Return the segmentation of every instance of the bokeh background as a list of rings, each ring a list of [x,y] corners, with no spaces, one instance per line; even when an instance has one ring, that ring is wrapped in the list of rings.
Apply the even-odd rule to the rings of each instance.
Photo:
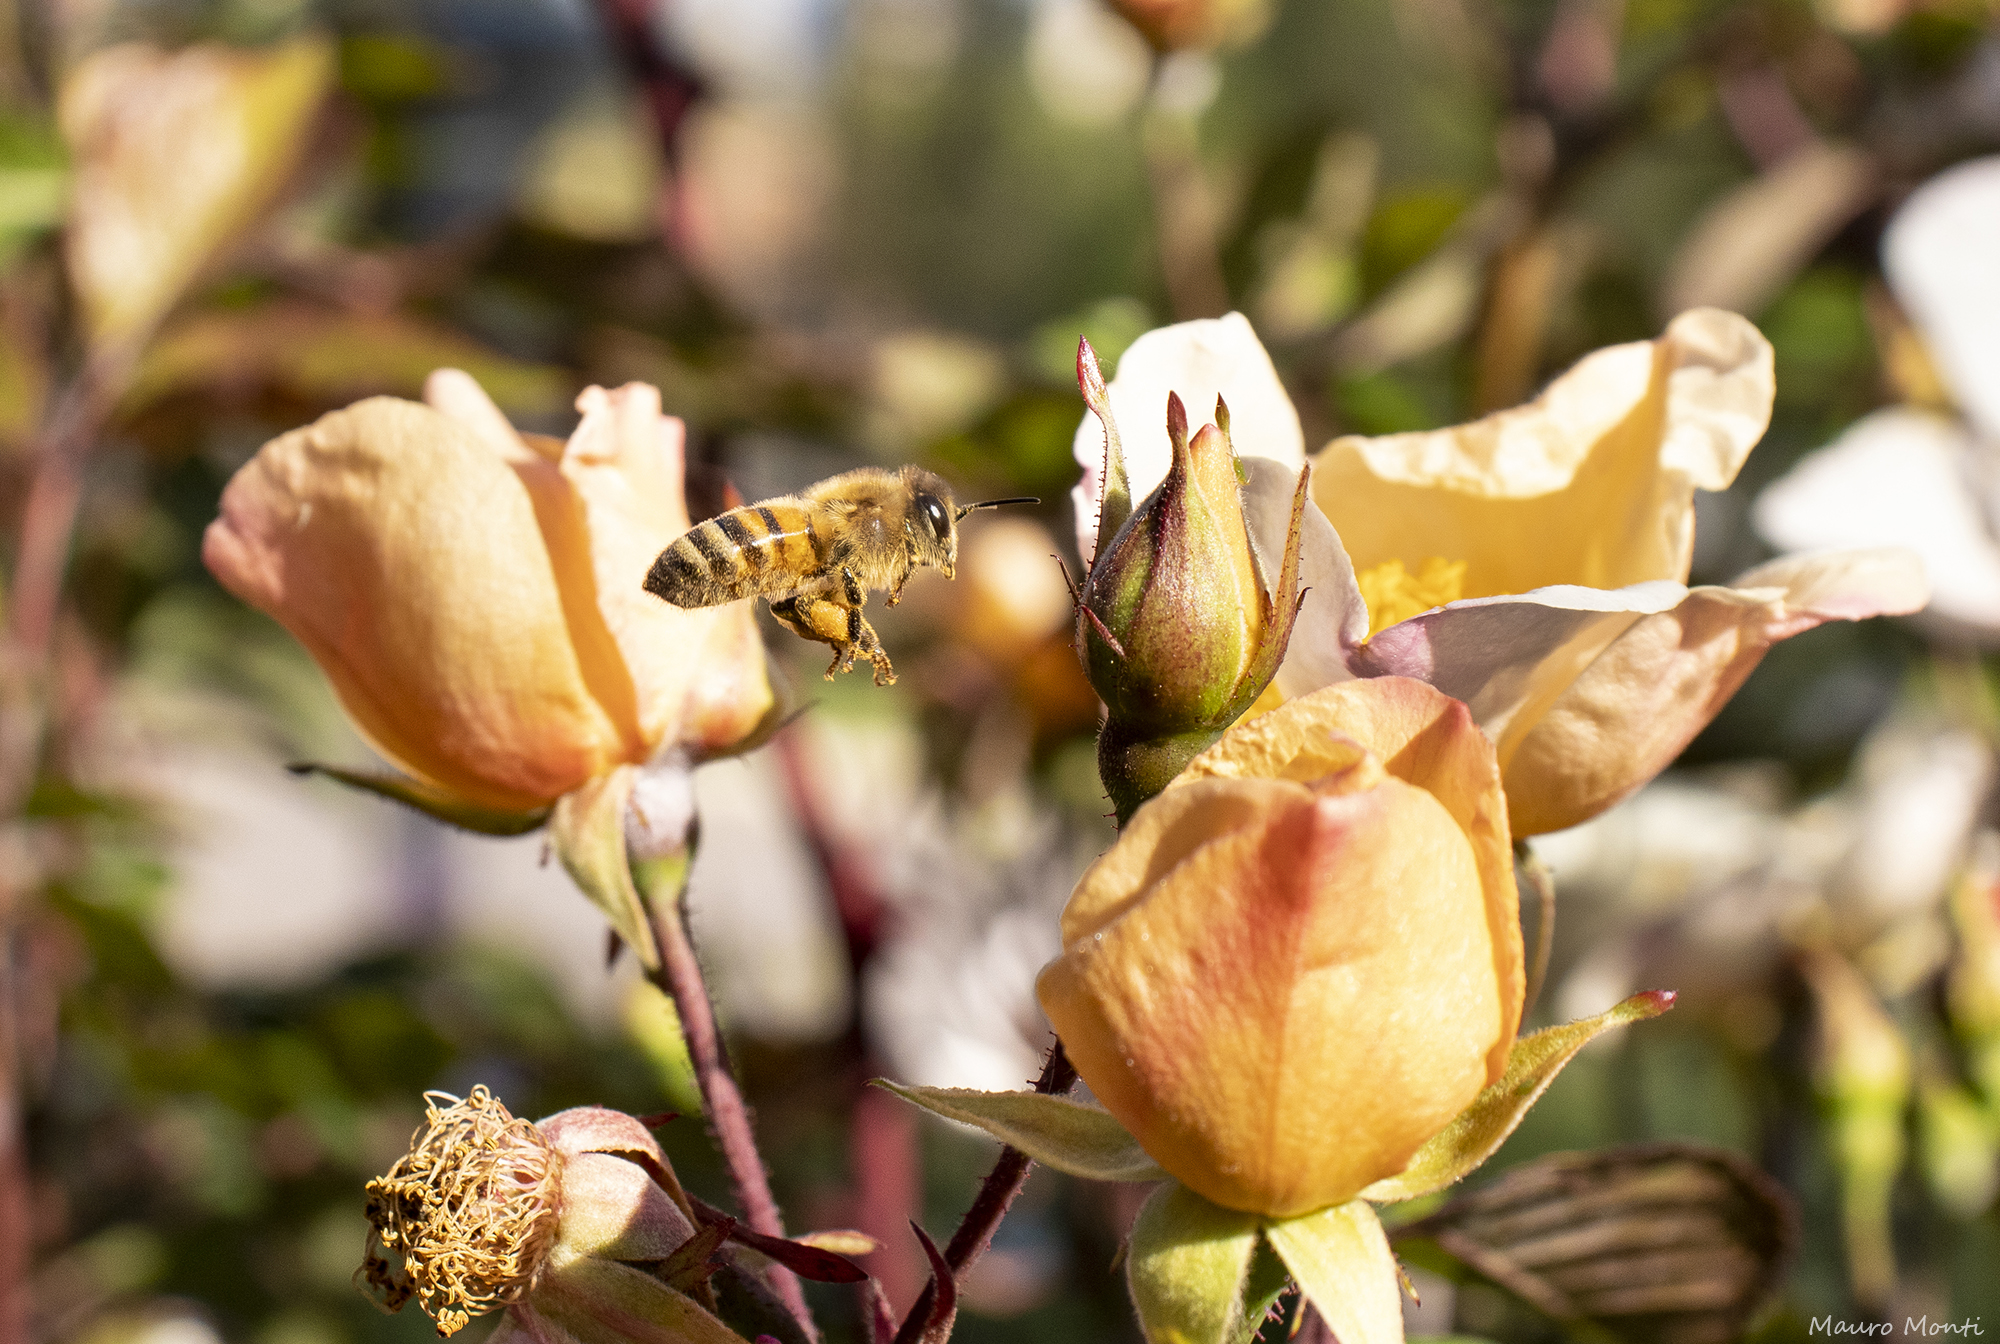
[[[774,495],[860,463],[924,462],[972,498],[1037,493],[1043,506],[972,519],[956,584],[924,576],[878,625],[903,679],[819,681],[825,651],[770,630],[772,653],[811,712],[756,755],[703,768],[693,920],[791,1225],[861,1227],[886,1243],[870,1263],[900,1304],[923,1282],[907,1218],[948,1233],[992,1151],[862,1085],[870,1076],[1004,1089],[1032,1077],[1048,1038],[1029,990],[1074,877],[1111,837],[1091,751],[1097,705],[1070,652],[1076,336],[1110,360],[1151,325],[1240,308],[1268,342],[1314,444],[1336,434],[1440,426],[1513,404],[1593,347],[1654,336],[1675,311],[1709,302],[1749,314],[1777,347],[1776,418],[1733,490],[1701,499],[1695,581],[1723,581],[1794,540],[1757,529],[1759,492],[1872,411],[1915,405],[1948,431],[1971,540],[1942,564],[2000,613],[1989,469],[1961,366],[1885,279],[1878,244],[1904,198],[1936,174],[2000,148],[2000,14],[1985,0],[1293,0],[1237,7],[1218,44],[1161,58],[1101,0],[0,0],[0,494],[12,595],[1,739],[17,760],[0,837],[8,1144],[0,1148],[0,1317],[11,1338],[114,1344],[324,1344],[427,1337],[422,1316],[382,1317],[349,1285],[365,1235],[359,1186],[403,1151],[427,1089],[487,1085],[526,1116],[581,1103],[699,1113],[668,1007],[626,964],[606,969],[604,924],[532,837],[480,839],[282,767],[370,761],[304,652],[206,576],[197,551],[224,481],[267,438],[368,394],[415,396],[433,366],[469,369],[521,427],[565,434],[582,386],[649,380],[688,423],[698,498]],[[1543,1023],[1598,1011],[1637,987],[1679,988],[1675,1013],[1592,1048],[1565,1073],[1488,1173],[1558,1150],[1664,1138],[1720,1144],[1770,1171],[1804,1209],[1801,1243],[1758,1338],[1805,1339],[1813,1317],[2000,1321],[2000,1029],[1974,1009],[2000,1000],[1993,822],[1996,615],[1832,626],[1780,646],[1667,777],[1608,816],[1540,843],[1562,897]],[[101,152],[70,129],[79,71],[123,43],[318,53],[326,93],[249,167],[233,214],[103,253],[97,289],[159,310],[108,360],[73,270]],[[968,1289],[959,1339],[1136,1340],[1113,1259],[1133,1195],[1039,1172]],[[1541,1341],[1565,1332],[1488,1285],[1424,1274],[1414,1333]],[[164,138],[145,160],[164,217],[218,140],[152,85]],[[66,580],[33,606],[53,462],[74,465]],[[1810,514],[1872,543],[1913,464]],[[1968,278],[1987,260],[1986,376],[2000,385],[2000,212],[1965,243]],[[720,1203],[728,1187],[695,1117],[660,1131],[686,1183]],[[819,1297],[834,1338],[855,1338],[847,1297]]]

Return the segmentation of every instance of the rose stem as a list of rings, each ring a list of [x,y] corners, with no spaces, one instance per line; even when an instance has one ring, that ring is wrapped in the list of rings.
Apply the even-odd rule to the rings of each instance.
[[[1515,843],[1516,868],[1537,900],[1538,910],[1535,951],[1530,965],[1522,1009],[1523,1021],[1533,1011],[1544,983],[1551,957],[1556,908],[1553,874],[1524,839]]]
[[[646,903],[661,958],[661,967],[646,977],[674,1001],[712,1131],[725,1159],[739,1207],[753,1231],[778,1238],[784,1235],[782,1222],[754,1136],[748,1110],[724,1054],[706,984],[688,932],[679,892],[664,900],[647,891]],[[790,1270],[774,1263],[767,1272],[771,1287],[798,1320],[810,1340],[819,1338],[798,1280]]]
[[[944,1257],[959,1282],[985,1252],[1005,1214],[1025,1183],[1032,1159],[1012,1146],[1005,1145],[945,1250]],[[1059,1039],[1051,1049],[1033,1091],[1046,1095],[1066,1095],[1078,1078]],[[929,1315],[935,1287],[928,1283],[904,1322],[906,1332],[910,1322]]]

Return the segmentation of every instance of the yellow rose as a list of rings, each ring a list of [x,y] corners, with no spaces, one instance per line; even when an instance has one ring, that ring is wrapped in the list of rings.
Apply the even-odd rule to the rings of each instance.
[[[1414,676],[1463,701],[1496,745],[1516,837],[1571,827],[1619,801],[1667,766],[1734,693],[1772,644],[1825,622],[1915,611],[1929,598],[1921,561],[1906,549],[1851,550],[1781,558],[1720,585],[1689,587],[1697,490],[1725,490],[1766,428],[1775,385],[1770,344],[1739,315],[1704,308],[1678,316],[1658,339],[1599,350],[1553,381],[1534,402],[1450,429],[1378,437],[1342,436],[1311,457],[1313,508],[1305,517],[1300,578],[1308,592],[1273,686],[1287,698],[1355,677]],[[1122,419],[1166,388],[1229,402],[1246,471],[1245,511],[1261,555],[1283,551],[1286,491],[1306,457],[1295,414],[1249,324],[1236,314],[1148,332],[1122,358],[1108,398]],[[1092,555],[1102,446],[1089,415],[1077,432],[1079,547]],[[1141,499],[1165,473],[1137,435],[1127,458],[1132,497]]]
[[[1040,974],[1037,993],[1081,1077],[1152,1158],[1198,1194],[1227,1207],[1283,1218],[1342,1203],[1407,1166],[1412,1156],[1504,1072],[1521,1013],[1524,971],[1505,805],[1493,749],[1463,705],[1410,678],[1373,678],[1324,689],[1236,728],[1194,761],[1175,785],[1137,811],[1115,846],[1086,873],[1062,915],[1063,954]]]
[[[468,375],[444,369],[430,378],[426,405],[384,397],[367,400],[269,442],[231,481],[204,540],[203,560],[228,590],[278,619],[317,659],[361,733],[400,769],[455,800],[505,812],[533,812],[626,764],[641,765],[678,750],[695,759],[742,741],[773,705],[755,620],[747,604],[685,612],[645,594],[640,583],[654,556],[690,526],[683,488],[683,424],[662,414],[654,387],[588,388],[577,401],[584,418],[567,443],[517,434]]]

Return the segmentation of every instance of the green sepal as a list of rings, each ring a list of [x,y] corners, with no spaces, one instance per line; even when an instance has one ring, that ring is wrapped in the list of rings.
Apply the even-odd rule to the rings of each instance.
[[[796,1317],[760,1276],[740,1262],[732,1260],[719,1268],[710,1282],[717,1303],[716,1314],[748,1340],[772,1339],[781,1344],[811,1344]]]
[[[1659,1016],[1673,1006],[1674,994],[1669,991],[1648,991],[1633,995],[1602,1014],[1536,1032],[1515,1042],[1503,1078],[1482,1091],[1472,1103],[1417,1152],[1402,1172],[1374,1183],[1361,1192],[1363,1198],[1381,1203],[1405,1200],[1436,1192],[1460,1180],[1491,1156],[1566,1064],[1594,1037],[1610,1028]]]
[[[1105,1181],[1142,1182],[1162,1180],[1168,1176],[1108,1111],[1065,1098],[1030,1092],[987,1092],[969,1089],[910,1086],[876,1078],[874,1084],[939,1116],[974,1126],[1046,1165],[1074,1176]]]
[[[285,767],[296,776],[317,774],[408,806],[433,818],[462,829],[492,836],[517,836],[535,830],[547,822],[553,810],[551,806],[519,812],[490,808],[464,801],[435,786],[406,776],[379,772],[354,770],[312,762],[297,762]]]
[[[1258,1241],[1259,1215],[1216,1205],[1174,1180],[1160,1185],[1145,1202],[1132,1228],[1126,1260],[1127,1281],[1141,1327],[1149,1344],[1239,1344],[1245,1322],[1245,1287]]]
[[[636,774],[632,766],[622,766],[592,780],[558,800],[550,822],[553,845],[566,870],[588,898],[604,913],[616,935],[632,950],[646,970],[657,970],[661,964],[659,950],[628,860],[625,837],[625,816]]]
[[[1105,469],[1100,483],[1101,497],[1097,547],[1100,551],[1121,528],[1133,509],[1129,480],[1119,433],[1097,357],[1087,338],[1079,337],[1077,364],[1079,386],[1087,406],[1098,418],[1105,434]]]
[[[1265,1238],[1260,1236],[1244,1285],[1242,1309],[1235,1344],[1251,1344],[1264,1324],[1267,1316],[1293,1284],[1290,1272]]]
[[[1225,726],[1240,717],[1271,683],[1283,661],[1303,598],[1299,584],[1305,513],[1309,499],[1310,467],[1301,469],[1292,504],[1283,556],[1275,588],[1267,589],[1264,634],[1226,708],[1218,717]]]
[[[560,1250],[524,1305],[578,1344],[746,1344],[746,1340],[691,1299],[650,1274],[616,1261],[585,1255],[565,1260]],[[547,1336],[542,1332],[531,1332],[539,1339]]]
[[[1299,1284],[1302,1296],[1313,1305],[1341,1344],[1401,1344],[1404,1338],[1398,1266],[1375,1212],[1365,1199],[1357,1199],[1313,1213],[1268,1224],[1264,1235]]]

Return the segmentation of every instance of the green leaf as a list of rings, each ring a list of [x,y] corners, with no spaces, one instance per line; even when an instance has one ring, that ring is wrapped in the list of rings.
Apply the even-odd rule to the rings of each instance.
[[[1427,1195],[1457,1182],[1491,1156],[1556,1076],[1587,1042],[1608,1028],[1661,1015],[1673,1005],[1675,995],[1668,991],[1648,991],[1632,996],[1600,1015],[1538,1031],[1515,1042],[1503,1079],[1486,1089],[1441,1132],[1424,1145],[1401,1173],[1376,1182],[1362,1191],[1363,1198],[1384,1204]]]
[[[1126,1263],[1128,1285],[1148,1344],[1234,1344],[1241,1336],[1244,1288],[1258,1239],[1258,1215],[1217,1206],[1174,1180],[1158,1187],[1143,1206],[1133,1227]]]
[[[1400,1344],[1404,1337],[1398,1267],[1373,1208],[1361,1198],[1310,1214],[1268,1225],[1264,1233],[1309,1300],[1341,1344]]]
[[[286,769],[298,776],[317,774],[406,805],[448,824],[485,835],[517,837],[547,823],[552,809],[546,807],[524,812],[509,812],[465,802],[430,784],[401,775],[348,769],[309,762],[291,764]]]
[[[945,1118],[974,1126],[1023,1152],[1035,1160],[1070,1175],[1105,1181],[1145,1182],[1165,1179],[1167,1175],[1108,1111],[1072,1100],[1030,1092],[985,1092],[969,1089],[908,1086],[877,1078],[874,1084]]]
[[[649,971],[660,968],[660,955],[646,910],[633,877],[625,843],[625,817],[635,774],[633,767],[621,766],[562,797],[555,806],[550,828],[555,849],[566,870],[590,900],[605,914],[613,929]]]

